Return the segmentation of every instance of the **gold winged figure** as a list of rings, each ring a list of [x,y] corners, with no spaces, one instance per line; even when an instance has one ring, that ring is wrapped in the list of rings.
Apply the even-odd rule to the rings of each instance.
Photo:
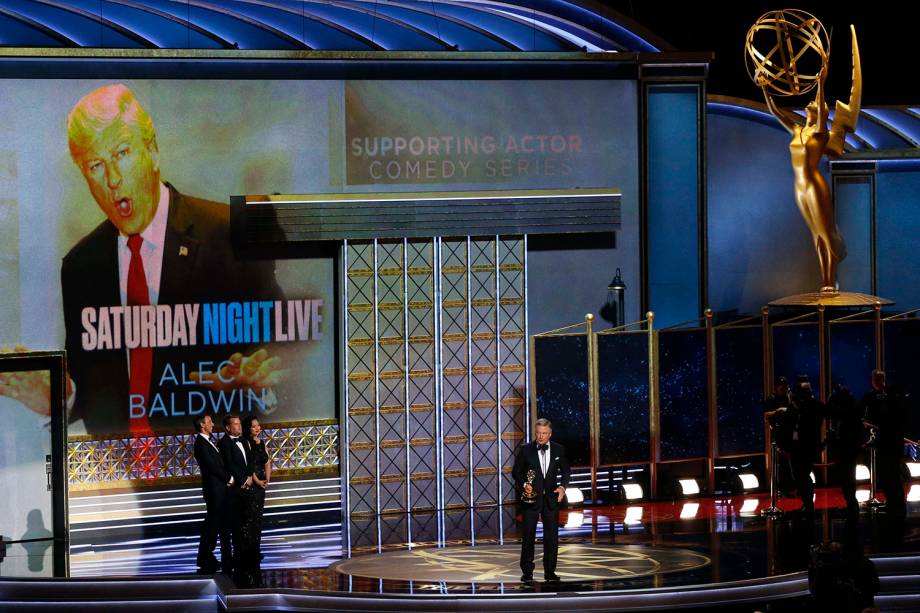
[[[836,223],[832,195],[826,180],[818,168],[824,154],[834,158],[843,154],[845,135],[855,129],[861,106],[862,78],[859,53],[855,28],[851,24],[852,52],[852,82],[849,102],[845,104],[837,100],[834,118],[829,131],[827,127],[828,109],[825,99],[825,84],[828,62],[825,54],[817,80],[816,98],[805,107],[806,119],[804,125],[800,124],[794,114],[777,106],[769,90],[770,82],[755,75],[755,83],[762,88],[768,109],[792,135],[789,147],[794,175],[794,187],[797,206],[811,232],[818,257],[822,280],[821,293],[837,293],[837,266],[846,256],[846,247]]]

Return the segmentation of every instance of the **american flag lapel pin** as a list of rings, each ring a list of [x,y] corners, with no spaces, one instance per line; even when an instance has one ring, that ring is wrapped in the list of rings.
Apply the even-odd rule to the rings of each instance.
[[[188,248],[184,245],[179,247],[179,256],[187,256],[188,254]]]

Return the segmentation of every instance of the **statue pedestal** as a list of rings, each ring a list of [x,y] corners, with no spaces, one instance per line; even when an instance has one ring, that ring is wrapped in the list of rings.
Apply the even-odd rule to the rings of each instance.
[[[839,292],[815,292],[800,294],[779,298],[770,302],[768,306],[817,306],[821,305],[829,307],[871,307],[877,304],[884,306],[894,304],[891,300],[873,295],[851,292],[837,291]]]

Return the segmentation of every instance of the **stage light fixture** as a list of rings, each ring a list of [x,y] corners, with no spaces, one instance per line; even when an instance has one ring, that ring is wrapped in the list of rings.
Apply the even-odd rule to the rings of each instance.
[[[907,462],[907,467],[911,478],[915,478],[920,477],[920,463],[916,462]]]
[[[920,484],[912,484],[907,494],[906,500],[911,502],[915,502],[920,501]]]
[[[860,503],[866,503],[869,499],[871,494],[870,490],[866,489],[860,489],[855,492],[857,501]]]
[[[581,512],[569,512],[566,523],[564,527],[567,529],[574,529],[581,528],[584,522],[584,514]]]
[[[643,498],[643,490],[641,485],[637,483],[624,483],[622,486],[627,500],[635,500]]]
[[[582,492],[580,488],[574,487],[570,487],[565,489],[566,499],[569,504],[582,504],[584,501],[584,497]]]
[[[861,464],[857,464],[855,472],[855,479],[858,481],[865,481],[870,479],[870,472],[868,466]]]
[[[682,491],[682,496],[688,496],[695,495],[700,493],[699,485],[696,479],[690,478],[685,479],[679,479],[678,481]]]
[[[756,515],[757,509],[760,502],[755,498],[749,498],[744,500],[740,509],[739,514],[743,516],[750,515]]]
[[[624,524],[631,525],[641,523],[642,518],[643,514],[643,507],[638,506],[627,507],[624,519]]]
[[[699,509],[699,503],[693,502],[684,503],[680,513],[680,519],[691,519],[695,517]]]
[[[746,491],[756,489],[759,487],[759,481],[756,475],[752,473],[741,473],[737,475],[742,484],[742,489]]]

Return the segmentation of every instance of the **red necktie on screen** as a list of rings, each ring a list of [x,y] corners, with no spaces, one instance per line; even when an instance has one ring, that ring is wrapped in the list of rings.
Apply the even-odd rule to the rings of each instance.
[[[150,305],[147,281],[140,251],[143,241],[140,235],[135,234],[128,237],[127,243],[131,254],[127,282],[127,306]],[[152,369],[152,349],[148,347],[138,347],[130,350],[130,380],[129,391],[132,396],[139,395],[143,397],[143,404],[145,408],[149,406],[150,385]],[[130,427],[132,434],[151,433],[149,422],[145,414],[144,418],[130,419]]]

